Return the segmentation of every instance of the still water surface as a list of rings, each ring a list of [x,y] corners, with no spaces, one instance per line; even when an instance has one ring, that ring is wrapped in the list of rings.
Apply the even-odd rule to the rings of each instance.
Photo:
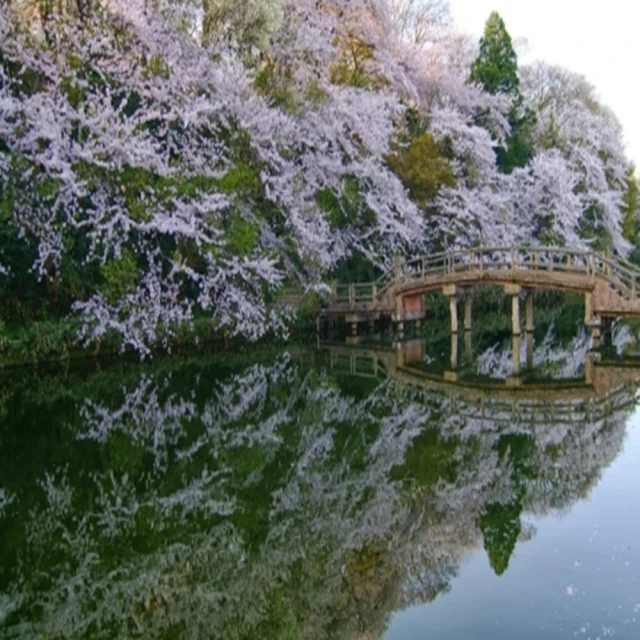
[[[640,417],[635,406],[640,369],[616,358],[635,349],[633,330],[619,326],[615,335],[616,349],[598,361],[589,356],[589,336],[581,329],[560,337],[553,327],[538,330],[532,369],[526,368],[526,344],[517,345],[522,361],[521,376],[514,377],[511,339],[483,338],[471,347],[460,341],[457,372],[451,370],[451,340],[415,340],[402,348],[334,345],[231,356],[187,357],[151,365],[114,364],[46,373],[27,371],[0,379],[0,638],[376,638],[503,639],[640,637]]]

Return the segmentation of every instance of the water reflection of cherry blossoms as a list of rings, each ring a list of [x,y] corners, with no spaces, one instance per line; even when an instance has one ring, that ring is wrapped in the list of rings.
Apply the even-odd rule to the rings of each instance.
[[[617,386],[602,405],[576,404],[576,420],[567,421],[565,412],[527,412],[526,405],[493,404],[426,385],[414,386],[381,373],[367,377],[342,373],[331,366],[331,353],[319,352],[303,357],[283,353],[266,362],[241,364],[221,371],[217,360],[184,361],[173,366],[30,380],[4,387],[0,396],[5,419],[0,438],[0,628],[10,636],[60,637],[243,638],[255,637],[350,638],[382,634],[392,612],[418,602],[428,602],[450,588],[466,554],[483,546],[496,573],[506,572],[515,546],[535,534],[525,517],[567,507],[586,496],[620,450],[636,393],[634,385]]]
[[[580,327],[572,338],[564,341],[559,339],[555,325],[551,324],[542,338],[535,342],[532,366],[540,375],[561,380],[577,378],[584,374],[584,366],[586,358],[592,347],[591,331],[584,327]],[[479,354],[475,362],[475,369],[478,374],[498,378],[505,378],[511,375],[513,364],[512,343],[509,338],[492,345]],[[612,330],[611,347],[618,355],[623,355],[629,346],[636,346],[636,337],[628,325],[619,322]],[[523,337],[519,342],[521,364],[527,362],[527,339]]]

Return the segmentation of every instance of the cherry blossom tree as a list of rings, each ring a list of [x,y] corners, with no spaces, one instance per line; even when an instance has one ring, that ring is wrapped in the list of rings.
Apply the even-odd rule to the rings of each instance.
[[[271,327],[284,328],[267,306],[268,299],[287,280],[314,280],[357,247],[382,265],[421,234],[422,216],[384,160],[403,104],[392,92],[374,92],[330,82],[330,66],[341,55],[331,36],[338,23],[336,9],[353,11],[351,4],[329,3],[320,11],[313,3],[283,3],[282,24],[270,54],[291,85],[286,89],[297,98],[288,105],[256,84],[265,69],[246,66],[224,39],[204,47],[186,30],[177,29],[170,3],[149,11],[144,3],[109,0],[82,17],[75,11],[60,11],[41,23],[48,37],[29,31],[17,10],[0,17],[3,53],[0,135],[7,152],[2,154],[2,183],[14,186],[11,223],[38,245],[34,269],[38,278],[54,280],[59,276],[66,248],[72,241],[87,245],[81,263],[114,274],[129,268],[129,277],[109,290],[109,282],[74,307],[85,318],[84,338],[94,342],[112,330],[121,335],[124,343],[147,354],[149,345],[201,311],[211,313],[221,329],[256,339]],[[364,229],[357,223],[336,233],[317,199],[322,190],[342,196],[347,178],[359,184],[360,216],[373,221]]]
[[[551,149],[556,151],[552,157],[559,175],[563,175],[565,183],[573,186],[572,190],[578,200],[578,207],[569,207],[574,212],[556,216],[556,224],[575,231],[586,244],[599,248],[614,248],[624,255],[628,252],[629,244],[623,239],[622,226],[624,211],[624,197],[628,187],[626,179],[631,165],[625,153],[621,128],[614,114],[601,104],[594,88],[582,76],[541,62],[523,70],[523,90],[528,103],[539,113],[535,135],[537,148],[542,151]],[[568,241],[575,240],[570,236],[565,236]]]

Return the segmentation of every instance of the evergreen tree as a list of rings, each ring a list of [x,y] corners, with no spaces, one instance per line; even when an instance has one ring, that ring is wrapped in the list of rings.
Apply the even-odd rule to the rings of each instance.
[[[483,535],[484,548],[488,555],[489,561],[492,568],[497,576],[504,574],[508,567],[522,529],[520,517],[522,510],[522,505],[518,502],[510,504],[491,504],[486,507],[486,511],[479,520],[479,525]]]
[[[523,98],[520,87],[517,56],[510,36],[500,15],[494,10],[486,23],[484,35],[480,41],[480,53],[472,65],[470,81],[480,84],[490,94],[504,94],[510,97],[512,105],[508,118],[512,130],[504,147],[500,147],[497,152],[497,164],[503,173],[510,173],[517,167],[523,167],[528,163],[533,154],[530,132],[531,126],[535,121],[535,116],[532,111],[523,108]]]

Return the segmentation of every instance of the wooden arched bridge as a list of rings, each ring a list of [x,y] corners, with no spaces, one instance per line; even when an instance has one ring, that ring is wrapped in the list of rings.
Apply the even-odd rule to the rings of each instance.
[[[425,316],[424,293],[439,290],[450,298],[452,332],[457,333],[459,328],[457,306],[458,299],[465,298],[464,329],[471,330],[471,292],[475,286],[490,284],[503,286],[506,294],[512,296],[513,335],[520,334],[520,297],[524,292],[526,300],[526,331],[533,331],[533,300],[530,294],[535,289],[545,289],[578,292],[585,296],[585,320],[594,327],[594,337],[602,319],[624,316],[640,316],[640,299],[639,294],[640,270],[626,261],[596,252],[547,247],[491,248],[482,247],[419,257],[397,265],[375,282],[350,284],[335,286],[320,317],[326,320],[344,318],[352,327],[353,334],[357,336],[358,324],[364,322],[373,323],[383,317],[390,317],[402,333],[405,322],[421,322]]]

